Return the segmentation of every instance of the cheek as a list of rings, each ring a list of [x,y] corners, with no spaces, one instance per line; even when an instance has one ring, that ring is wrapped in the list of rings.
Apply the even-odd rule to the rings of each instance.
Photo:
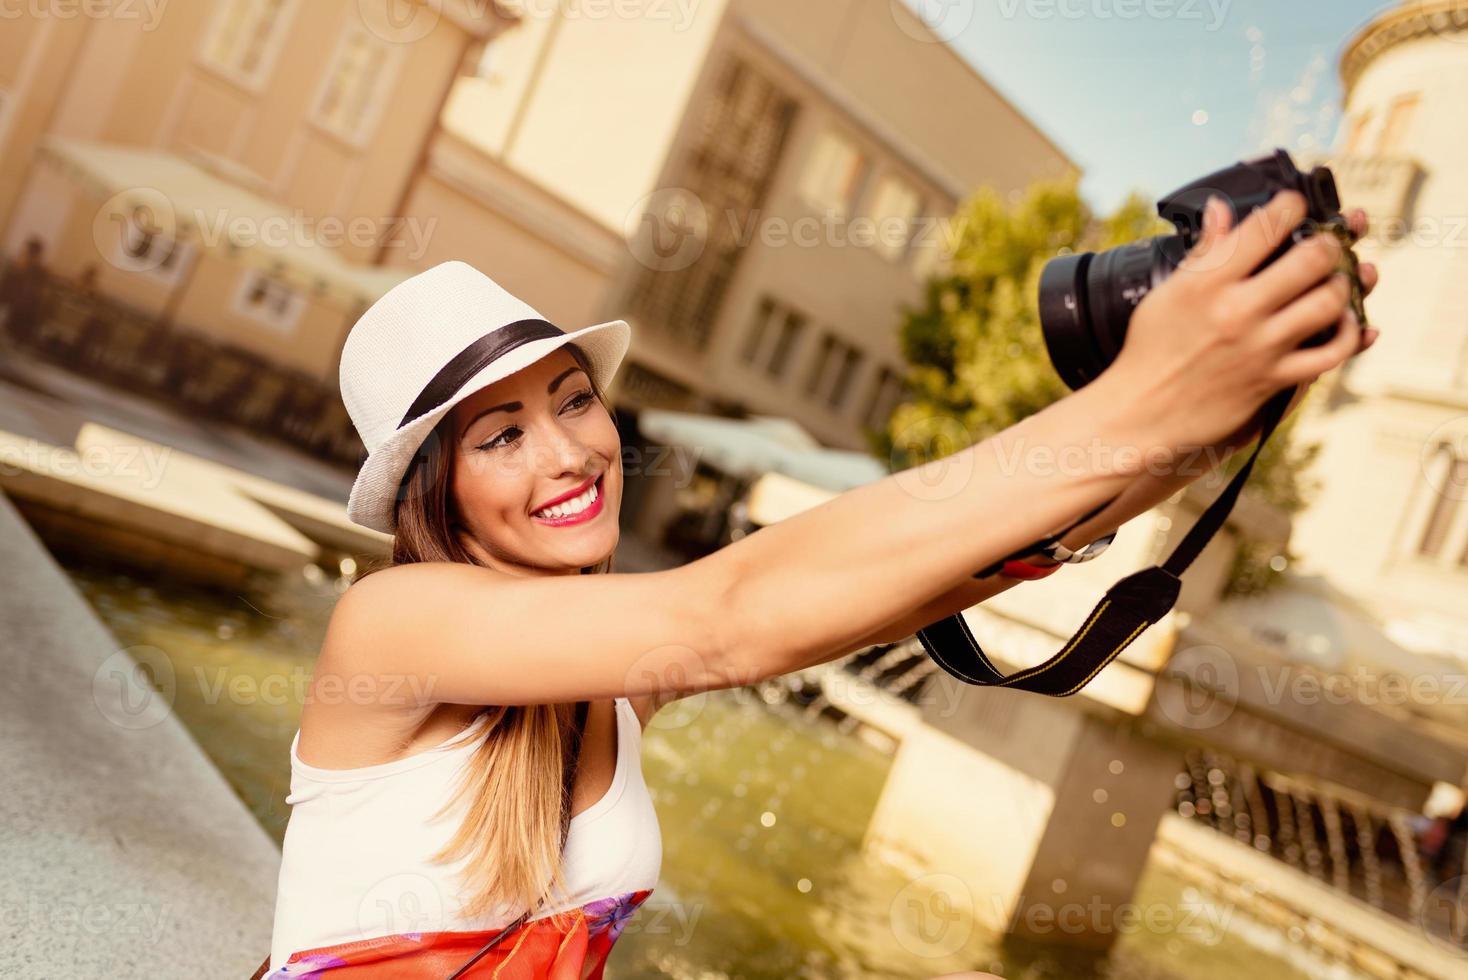
[[[470,454],[458,457],[451,482],[452,491],[461,513],[471,520],[477,516],[497,514],[506,509],[520,509],[513,497],[513,487],[506,484],[504,475],[496,473],[493,463],[487,459]]]

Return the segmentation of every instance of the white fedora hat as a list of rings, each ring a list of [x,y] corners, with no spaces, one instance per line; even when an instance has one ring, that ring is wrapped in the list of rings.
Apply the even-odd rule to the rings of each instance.
[[[414,455],[437,422],[461,400],[574,341],[585,353],[596,385],[605,392],[629,346],[631,329],[624,320],[615,320],[567,332],[547,321],[541,314],[464,261],[448,261],[398,283],[373,304],[352,327],[342,350],[339,377],[342,399],[367,452],[349,496],[348,515],[356,524],[394,534],[399,489]]]

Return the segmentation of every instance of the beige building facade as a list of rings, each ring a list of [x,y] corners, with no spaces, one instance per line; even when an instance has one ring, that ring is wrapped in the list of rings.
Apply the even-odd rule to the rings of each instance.
[[[158,7],[158,19],[22,16],[0,35],[0,227],[7,256],[33,235],[44,239],[52,271],[71,278],[95,264],[101,291],[141,310],[333,383],[342,338],[362,307],[403,276],[451,257],[471,262],[567,328],[620,316],[634,324],[633,349],[611,393],[620,405],[705,410],[734,407],[795,419],[827,445],[859,450],[902,395],[904,366],[896,336],[903,306],[920,302],[926,277],[940,265],[955,207],[984,183],[1015,193],[1033,180],[1078,172],[1074,163],[902,4],[763,0],[601,3],[456,0],[216,0]],[[285,216],[291,238],[273,249],[235,242],[210,224],[267,213]],[[154,188],[136,174],[169,173],[170,186]],[[182,201],[206,200],[202,221]]]
[[[901,394],[903,362],[896,339],[902,304],[918,304],[959,202],[984,183],[1014,192],[1035,179],[1079,171],[1072,161],[901,4],[716,0],[685,5],[649,3],[640,17],[553,14],[528,21],[490,43],[479,72],[459,79],[408,212],[444,214],[430,257],[463,256],[553,316],[575,324],[622,316],[634,326],[633,348],[612,392],[621,404],[702,410],[731,405],[797,420],[827,445],[862,450],[864,427],[881,425]],[[456,201],[465,207],[448,233],[448,211]]]
[[[418,17],[397,0],[215,0],[207,3],[102,5],[97,16],[31,4],[22,16],[7,16],[0,34],[0,220],[6,255],[15,255],[32,235],[44,241],[49,269],[72,280],[89,264],[98,270],[98,289],[147,315],[158,316],[334,384],[336,358],[347,328],[363,307],[401,276],[374,269],[385,240],[413,241],[403,230],[401,203],[452,81],[488,38],[514,24],[491,3],[443,0]]]
[[[1339,371],[1331,394],[1302,420],[1300,435],[1324,444],[1314,475],[1321,485],[1319,499],[1297,519],[1293,544],[1311,570],[1325,574],[1388,620],[1393,639],[1421,652],[1468,654],[1468,133],[1462,104],[1468,91],[1468,0],[1413,0],[1384,13],[1352,39],[1342,58],[1346,115],[1333,165],[1347,206],[1364,206],[1373,217],[1374,233],[1357,251],[1380,268],[1383,282],[1368,303],[1368,313],[1382,333],[1372,350]]]

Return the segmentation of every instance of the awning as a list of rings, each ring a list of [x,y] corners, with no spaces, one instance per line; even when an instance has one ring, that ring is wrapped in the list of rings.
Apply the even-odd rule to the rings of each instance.
[[[356,265],[343,260],[331,245],[320,243],[299,214],[178,155],[158,149],[77,140],[53,135],[43,138],[37,152],[42,159],[83,186],[114,213],[130,213],[139,206],[153,212],[166,209],[160,221],[174,225],[178,237],[221,251],[233,261],[272,273],[289,284],[348,309],[370,303],[415,272],[411,269]]]
[[[1291,574],[1273,588],[1261,594],[1231,599],[1216,609],[1214,616],[1248,632],[1252,640],[1278,653],[1285,662],[1308,665],[1325,671],[1348,672],[1359,669],[1380,672],[1394,672],[1409,676],[1438,675],[1461,666],[1451,659],[1411,652],[1392,640],[1368,610],[1322,575]]]
[[[757,415],[744,420],[644,408],[637,416],[640,431],[653,441],[697,449],[701,460],[730,475],[751,479],[770,473],[782,474],[820,489],[839,492],[882,478],[889,472],[879,461],[866,454],[823,447],[794,421],[782,417]]]

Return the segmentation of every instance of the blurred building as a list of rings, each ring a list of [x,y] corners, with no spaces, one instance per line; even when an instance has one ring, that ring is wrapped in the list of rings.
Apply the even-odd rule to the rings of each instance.
[[[49,270],[74,280],[88,264],[98,268],[97,290],[142,312],[250,352],[334,386],[336,357],[347,329],[364,307],[404,275],[373,267],[417,166],[443,101],[462,64],[471,63],[485,40],[514,23],[493,3],[437,0],[426,18],[396,16],[385,0],[219,0],[211,3],[111,5],[93,15],[33,5],[7,18],[0,42],[0,217],[6,255],[15,255],[31,235],[44,241]]]
[[[612,394],[624,406],[752,412],[792,417],[828,446],[862,448],[862,427],[880,425],[901,394],[903,366],[895,336],[902,303],[919,300],[924,276],[942,260],[943,220],[982,183],[1007,192],[1078,168],[902,4],[712,0],[695,4],[514,4],[475,0],[217,0],[165,8],[158,18],[19,16],[0,39],[0,224],[9,256],[32,234],[45,239],[50,268],[68,277],[101,260],[100,291],[182,326],[233,341],[332,384],[340,344],[358,309],[408,272],[452,257],[470,261],[566,327],[622,316],[634,323],[634,347]],[[220,229],[242,215],[249,233],[278,215],[292,236],[282,244],[237,241]],[[364,242],[352,223],[383,232]]]
[[[686,25],[665,5],[660,15],[616,20],[564,14],[528,22],[490,43],[480,72],[459,81],[408,210],[444,215],[431,257],[462,256],[537,302],[573,302],[573,323],[625,316],[634,326],[633,349],[619,376],[619,398],[627,404],[699,411],[736,403],[755,413],[791,417],[829,446],[863,449],[862,427],[882,425],[901,392],[903,365],[895,334],[902,304],[919,300],[924,277],[941,261],[942,221],[980,184],[1008,191],[1077,169],[1074,163],[902,4],[764,0],[719,0],[698,4]],[[877,233],[864,245],[862,225]]]
[[[1301,421],[1301,436],[1324,444],[1318,465],[1311,473],[1321,484],[1318,500],[1297,518],[1293,544],[1309,566],[1353,594],[1389,622],[1392,639],[1422,652],[1468,654],[1468,320],[1468,135],[1463,106],[1468,96],[1468,0],[1412,0],[1383,13],[1350,40],[1340,64],[1345,87],[1345,122],[1333,165],[1347,206],[1364,206],[1373,217],[1374,235],[1357,250],[1381,268],[1382,283],[1369,302],[1369,314],[1383,333],[1370,352],[1340,369],[1329,399]]]

